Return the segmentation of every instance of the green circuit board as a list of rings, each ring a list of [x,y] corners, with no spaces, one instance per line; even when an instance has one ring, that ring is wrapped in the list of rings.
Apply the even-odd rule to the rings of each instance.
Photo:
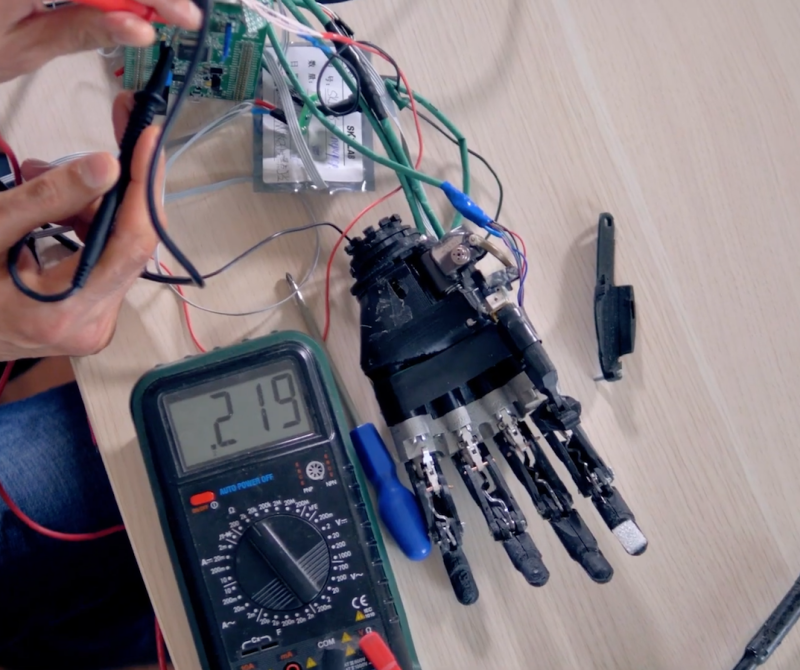
[[[190,95],[195,97],[238,101],[255,98],[261,67],[261,57],[267,36],[265,19],[242,5],[236,0],[217,0],[212,11],[209,36],[202,50],[200,65],[193,81],[188,83],[191,87]],[[160,46],[172,38],[172,27],[157,25],[159,40],[150,48],[126,48],[125,55],[124,87],[129,90],[141,90],[147,82],[158,59]],[[197,33],[181,31],[177,40],[176,55],[173,68],[173,82],[170,89],[171,96],[177,93],[187,84],[186,76],[191,59],[197,46]]]

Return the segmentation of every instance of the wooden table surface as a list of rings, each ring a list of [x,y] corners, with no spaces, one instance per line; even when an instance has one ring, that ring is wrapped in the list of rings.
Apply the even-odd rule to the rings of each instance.
[[[476,606],[457,605],[438,556],[414,565],[389,548],[423,667],[428,670],[537,669],[724,670],[735,664],[745,644],[800,571],[800,384],[800,291],[800,5],[790,0],[609,0],[601,3],[584,0],[356,0],[341,9],[360,36],[383,45],[402,64],[413,85],[446,112],[499,171],[507,187],[503,222],[525,236],[530,262],[526,307],[560,371],[563,388],[583,402],[586,431],[617,474],[617,484],[649,537],[650,549],[640,559],[626,556],[586,500],[576,502],[617,572],[610,585],[595,586],[570,559],[508,472],[553,577],[542,590],[527,586],[489,535],[480,514],[460,484],[453,492],[467,526],[466,549],[482,591]],[[179,670],[197,667],[127,409],[130,390],[143,371],[194,352],[175,299],[168,290],[141,283],[131,293],[113,343],[105,353],[76,362],[76,371],[126,524]],[[52,159],[74,150],[112,148],[109,101],[116,87],[105,63],[93,54],[57,62],[41,72],[1,88],[0,127],[22,156]],[[269,232],[308,221],[297,197],[256,194],[246,185],[170,207],[170,227],[177,241],[203,269],[215,267]],[[598,213],[612,211],[619,225],[617,281],[636,286],[639,330],[635,354],[625,360],[625,380],[613,385],[593,382],[598,369],[592,312],[594,234]],[[302,274],[309,266],[313,234],[288,237],[193,296],[219,308],[247,309],[287,296],[283,273]],[[170,176],[170,191],[251,171],[250,124],[244,120],[200,145]],[[357,307],[350,295],[346,258],[341,256],[334,268],[332,352],[355,396],[380,420],[367,382],[358,368]],[[234,319],[194,313],[197,335],[211,347],[274,330],[302,326],[292,306],[262,316]],[[457,179],[457,152],[432,132],[426,132],[426,171]],[[368,195],[313,198],[314,216],[344,223],[370,199]],[[790,636],[767,667],[788,670],[800,667],[800,629]],[[474,164],[477,200],[492,208],[497,192],[489,175]],[[306,293],[320,317],[322,288],[320,272]],[[214,111],[194,105],[191,127]],[[380,170],[379,192],[394,186],[391,175]],[[379,212],[409,212],[398,198]]]

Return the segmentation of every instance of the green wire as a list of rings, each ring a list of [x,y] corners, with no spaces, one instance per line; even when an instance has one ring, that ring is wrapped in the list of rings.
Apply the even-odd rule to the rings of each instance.
[[[359,101],[359,106],[371,125],[376,135],[386,151],[389,158],[409,167],[411,167],[402,150],[398,155],[393,149],[393,145],[385,136],[385,131],[362,97]],[[416,228],[424,233],[425,227],[420,212],[419,205],[412,186],[412,181],[407,176],[396,173],[411,211]],[[306,17],[298,8],[293,0],[285,0],[284,5],[296,19],[313,30],[312,26]],[[352,80],[346,68],[337,59],[332,62],[334,67],[354,94],[357,86]],[[324,23],[329,18],[322,12],[320,21]],[[314,12],[319,18],[321,14]]]
[[[403,148],[388,118],[379,122],[383,130],[383,144],[387,154],[401,164],[412,169],[411,163]],[[438,218],[432,207],[422,186],[417,180],[408,180],[414,198],[422,208],[436,235],[440,237],[444,236],[444,231]],[[299,0],[306,8],[310,10],[323,26],[328,23],[330,19],[315,0]],[[344,67],[337,59],[332,63],[346,82],[351,91],[355,94],[357,88]],[[294,0],[288,0],[287,6],[295,17],[305,24],[310,25],[301,12],[297,12],[296,4],[293,11],[289,5],[295,5]],[[422,232],[426,232],[423,223],[415,217],[417,228]],[[360,102],[363,111],[370,112],[363,98]],[[415,202],[405,193],[413,212]]]
[[[380,155],[364,145],[354,141],[334,125],[327,118],[313,103],[292,70],[290,65],[278,42],[277,37],[271,25],[267,25],[267,31],[268,37],[289,80],[304,103],[309,105],[311,112],[322,124],[331,133],[375,162],[385,166],[410,178],[419,180],[440,189],[444,182],[425,173],[407,167]]]
[[[440,237],[444,235],[444,231],[430,205],[426,195],[420,184],[420,180],[433,185],[441,185],[442,182],[417,171],[411,167],[401,145],[389,123],[379,122],[373,115],[362,98],[360,105],[388,154],[395,159],[388,161],[347,137],[327,120],[315,106],[309,108],[328,130],[348,144],[354,147],[369,158],[392,169],[396,172],[409,204],[417,228],[422,232],[427,232],[418,210],[418,205],[422,207],[436,235]],[[357,88],[346,69],[335,59],[332,63],[354,94]],[[310,27],[309,22],[292,0],[285,0],[284,5],[297,19]],[[313,0],[309,3],[301,0],[323,23],[329,21],[327,17]],[[306,94],[304,90],[298,89],[298,83],[293,72],[289,71],[287,75],[300,96],[305,100]],[[277,53],[282,65],[286,70],[285,54]],[[278,52],[273,32],[270,38],[273,48]]]
[[[396,174],[409,205],[415,225],[418,230],[424,230],[424,226],[417,202],[412,191],[409,178],[404,175]],[[368,120],[379,140],[386,150],[390,159],[397,159],[396,155],[390,151],[383,135],[383,130],[362,97],[359,102],[362,112]],[[283,4],[296,19],[313,30],[312,26],[306,17],[298,8],[293,0],[284,0]],[[355,90],[355,83],[351,80],[347,71],[336,59],[333,63],[334,68],[338,71],[351,90]],[[309,109],[308,105],[304,105],[304,109]]]
[[[457,140],[460,152],[462,168],[462,190],[466,195],[470,194],[471,183],[469,150],[466,138],[454,124],[432,103],[414,90],[414,100],[435,116],[435,118],[443,124]],[[400,93],[408,96],[408,92],[404,85],[400,84],[399,90],[396,82],[392,80],[386,80],[387,90],[394,101],[401,110],[411,105],[409,97],[401,98]],[[457,227],[462,219],[461,213],[457,213],[452,224],[453,228]]]

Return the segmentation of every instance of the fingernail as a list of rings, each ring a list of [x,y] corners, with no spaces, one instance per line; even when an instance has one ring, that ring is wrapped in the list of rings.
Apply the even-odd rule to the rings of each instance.
[[[110,178],[110,166],[106,156],[99,154],[94,154],[79,161],[77,167],[78,175],[85,185],[91,189],[98,189],[107,185]]]
[[[198,6],[193,2],[188,2],[185,10],[184,11],[186,20],[190,25],[190,26],[195,28],[200,26],[202,22],[202,12]]]
[[[33,170],[40,169],[49,168],[51,163],[38,159],[28,159],[24,161],[22,168],[35,169]]]
[[[132,44],[131,35],[137,20],[136,18],[126,16],[114,21],[115,25],[111,33],[111,37],[115,43],[124,46],[136,46],[136,44]]]

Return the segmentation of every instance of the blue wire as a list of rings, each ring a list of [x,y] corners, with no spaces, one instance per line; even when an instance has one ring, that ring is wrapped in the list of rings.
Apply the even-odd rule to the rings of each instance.
[[[517,258],[518,262],[519,280],[520,281],[517,298],[518,303],[521,307],[524,302],[524,286],[528,271],[528,261],[526,256],[519,248],[510,232],[503,230],[501,236],[505,244]]]

